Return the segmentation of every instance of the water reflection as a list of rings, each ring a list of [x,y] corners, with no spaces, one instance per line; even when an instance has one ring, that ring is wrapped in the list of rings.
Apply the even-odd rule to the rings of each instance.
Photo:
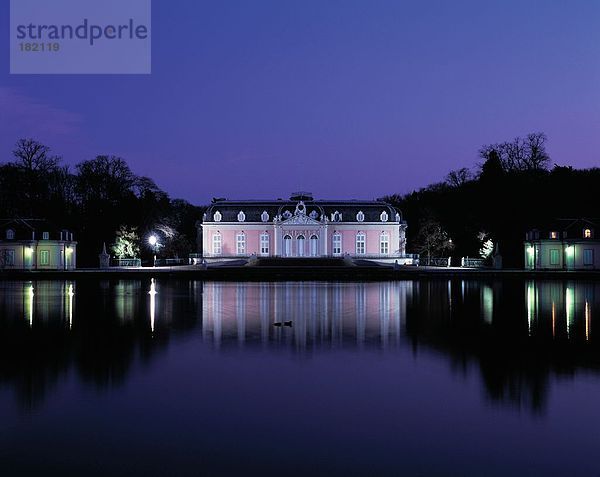
[[[596,311],[600,303],[600,283],[561,281],[496,281],[434,280],[370,283],[274,282],[250,283],[150,280],[0,281],[0,382],[11,385],[24,409],[34,406],[73,369],[81,382],[106,390],[123,383],[140,366],[148,366],[171,344],[173,336],[196,336],[198,345],[210,350],[260,349],[304,356],[319,352],[375,349],[398,354],[408,350],[418,358],[424,353],[441,352],[457,377],[479,374],[484,394],[489,401],[540,412],[547,402],[551,379],[571,377],[580,369],[597,371],[600,367],[600,354],[594,341]]]
[[[412,282],[393,282],[360,284],[334,283],[326,284],[314,282],[292,283],[212,283],[205,283],[202,316],[202,338],[217,348],[233,343],[239,346],[254,344],[288,345],[299,351],[317,347],[333,348],[350,345],[360,347],[373,344],[383,348],[399,345],[402,325],[406,316],[407,301],[412,296]]]

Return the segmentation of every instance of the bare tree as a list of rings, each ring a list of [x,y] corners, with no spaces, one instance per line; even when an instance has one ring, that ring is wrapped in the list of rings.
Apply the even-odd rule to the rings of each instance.
[[[472,174],[468,168],[462,168],[460,169],[451,171],[447,174],[446,178],[446,182],[449,186],[458,188],[460,187],[472,179]]]
[[[492,153],[496,153],[500,161],[505,172],[525,171],[546,170],[550,162],[550,158],[545,149],[547,138],[544,133],[539,132],[528,134],[525,139],[517,137],[513,141],[483,146],[479,152],[479,156],[486,161],[490,158]]]
[[[450,251],[454,248],[454,244],[440,223],[436,220],[432,218],[428,218],[421,222],[419,226],[419,230],[415,242],[415,246],[420,253],[427,253],[427,259],[437,255],[440,256],[445,252]]]
[[[50,155],[50,148],[33,139],[20,139],[17,143],[13,155],[16,160],[15,165],[27,171],[43,173],[53,172],[57,167],[60,160],[59,156],[54,156]]]

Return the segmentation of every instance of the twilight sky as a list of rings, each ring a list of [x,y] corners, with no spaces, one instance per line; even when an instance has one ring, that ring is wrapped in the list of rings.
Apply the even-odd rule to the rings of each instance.
[[[392,0],[230,0],[226,1],[154,0],[152,16],[152,74],[148,76],[100,75],[9,75],[8,0],[0,3],[0,37],[6,47],[0,49],[0,159],[9,161],[14,144],[19,137],[34,137],[46,143],[70,165],[102,153],[125,157],[136,174],[148,175],[172,195],[201,205],[214,196],[237,198],[285,198],[294,190],[307,190],[322,198],[371,198],[396,192],[403,193],[442,179],[449,170],[476,164],[478,147],[535,131],[546,132],[553,162],[581,167],[600,166],[600,2],[585,0],[412,1]]]

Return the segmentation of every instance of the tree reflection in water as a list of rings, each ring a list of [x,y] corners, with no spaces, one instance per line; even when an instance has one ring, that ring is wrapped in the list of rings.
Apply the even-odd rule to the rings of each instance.
[[[176,280],[86,280],[70,281],[0,281],[0,382],[13,389],[21,406],[27,411],[42,402],[46,393],[66,379],[69,372],[75,372],[79,381],[103,390],[122,384],[138,366],[150,366],[161,351],[165,351],[175,336],[200,336],[199,345],[217,351],[255,349],[304,355],[316,352],[375,349],[392,353],[409,347],[417,357],[422,352],[440,351],[459,375],[479,369],[486,396],[493,402],[539,412],[544,410],[551,378],[571,377],[579,370],[598,370],[600,354],[594,343],[594,317],[600,305],[600,284],[589,282],[549,281],[489,281],[436,280],[354,283],[296,282],[241,283]],[[287,321],[289,326],[272,326]]]

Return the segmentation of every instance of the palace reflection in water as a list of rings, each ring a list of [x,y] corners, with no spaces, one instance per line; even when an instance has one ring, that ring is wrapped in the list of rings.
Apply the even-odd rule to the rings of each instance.
[[[407,351],[417,356],[424,351],[441,351],[455,372],[467,374],[474,364],[480,371],[485,395],[493,401],[540,410],[545,404],[550,377],[573,377],[577,369],[597,370],[600,355],[594,343],[595,321],[600,305],[600,284],[595,282],[555,281],[495,281],[433,280],[361,283],[287,282],[245,283],[153,280],[0,281],[0,382],[12,386],[24,407],[33,406],[70,370],[75,370],[81,381],[105,389],[123,382],[139,366],[151,366],[159,354],[173,344],[173,338],[200,336],[198,345],[213,350],[249,348],[287,350],[297,354],[343,350],[377,349],[393,353]]]

